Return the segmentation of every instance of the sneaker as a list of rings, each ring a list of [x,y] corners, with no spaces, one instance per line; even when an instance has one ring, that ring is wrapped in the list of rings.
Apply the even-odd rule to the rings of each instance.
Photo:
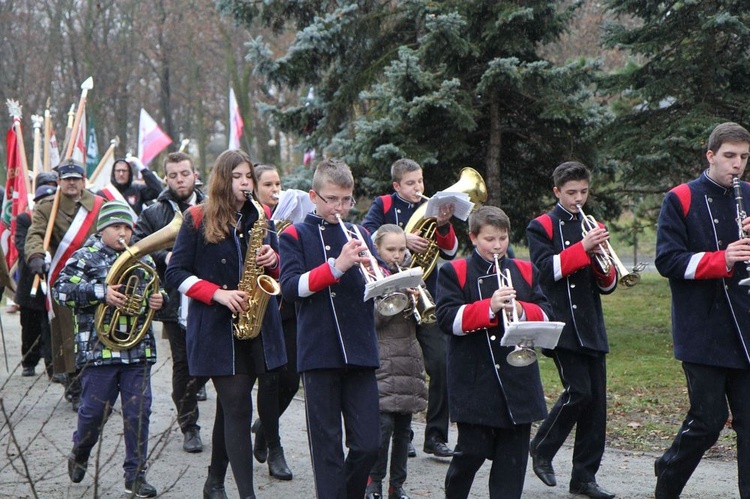
[[[157,494],[157,490],[145,480],[145,477],[136,477],[134,480],[125,482],[125,492],[136,497],[146,498],[155,497]]]
[[[68,472],[70,480],[74,483],[80,483],[83,479],[85,475],[87,468],[88,460],[79,460],[72,451],[68,458]]]
[[[31,366],[29,367],[24,367],[21,375],[24,377],[30,377],[35,376],[35,367]]]

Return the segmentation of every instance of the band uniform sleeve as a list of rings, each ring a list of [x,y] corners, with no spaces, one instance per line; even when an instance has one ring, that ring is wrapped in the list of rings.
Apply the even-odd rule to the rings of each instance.
[[[220,289],[219,285],[204,279],[199,278],[195,273],[195,266],[201,264],[197,261],[198,255],[197,249],[199,244],[204,244],[203,237],[196,228],[191,214],[187,211],[173,248],[173,252],[165,273],[166,282],[169,287],[177,289],[188,297],[208,305],[212,304],[212,297],[216,290]]]
[[[448,260],[452,260],[455,256],[458,250],[459,243],[455,233],[453,225],[449,222],[443,226],[436,229],[436,243],[440,251],[441,258]]]
[[[550,285],[564,278],[589,265],[591,260],[580,241],[557,253],[552,240],[538,220],[532,220],[529,224],[526,231],[531,261],[538,267],[543,282]]]
[[[553,314],[552,307],[540,286],[539,282],[540,276],[540,272],[537,267],[531,264],[532,276],[530,284],[530,295],[524,296],[524,300],[518,300],[523,309],[522,320],[529,321],[542,321],[544,322],[552,320]]]
[[[691,280],[698,279],[717,279],[732,276],[732,270],[727,270],[724,250],[698,252],[690,251],[687,221],[684,217],[681,204],[677,196],[673,192],[669,192],[664,199],[658,220],[655,266],[661,275],[668,278]]]
[[[380,197],[376,197],[371,204],[369,209],[361,225],[366,228],[373,235],[385,222],[385,217],[383,211],[383,204]]]
[[[438,323],[443,332],[451,335],[462,336],[480,329],[498,326],[498,318],[494,316],[490,319],[490,298],[469,303],[460,283],[455,269],[450,263],[446,263],[440,269],[438,276],[437,299],[436,307]]]
[[[298,301],[326,288],[339,280],[331,273],[330,265],[325,261],[308,271],[305,267],[305,252],[296,227],[292,225],[281,234],[280,241],[280,252],[281,266],[280,281],[283,298],[288,301]]]

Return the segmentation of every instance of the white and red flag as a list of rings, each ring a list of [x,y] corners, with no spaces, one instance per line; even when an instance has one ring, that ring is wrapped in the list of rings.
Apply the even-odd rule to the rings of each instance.
[[[16,131],[16,127],[12,126],[6,136],[7,164],[7,175],[5,195],[2,204],[2,221],[0,225],[0,244],[4,252],[8,268],[12,268],[18,257],[18,253],[13,241],[16,230],[16,221],[18,214],[25,212],[29,209],[27,188],[24,176],[24,170],[19,145],[19,138]],[[15,118],[17,127],[19,131],[21,126],[19,118]]]
[[[233,88],[230,87],[229,98],[229,116],[230,128],[228,149],[240,149],[241,147],[240,140],[243,134],[244,124],[239,108]]]
[[[148,165],[159,153],[172,143],[172,139],[165,133],[161,129],[153,118],[143,109],[141,109],[140,116],[139,132],[138,151],[138,157],[144,165]]]
[[[87,130],[86,117],[86,111],[84,107],[81,115],[81,119],[74,145],[72,153],[72,158],[77,161],[85,167],[87,154],[86,139]]]

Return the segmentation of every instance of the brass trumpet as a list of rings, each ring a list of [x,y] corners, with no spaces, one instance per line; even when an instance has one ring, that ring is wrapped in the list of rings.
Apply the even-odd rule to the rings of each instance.
[[[534,350],[534,343],[532,339],[525,339],[515,346],[514,350],[507,355],[506,360],[511,366],[518,367],[524,367],[532,364],[537,361],[536,353]],[[498,285],[498,289],[502,289],[506,287],[513,287],[510,269],[503,272],[500,270],[498,254],[494,254],[494,260]],[[519,319],[516,307],[515,299],[511,300],[512,311],[508,311],[504,309],[500,311],[504,327],[504,331],[509,331],[511,323],[518,323]]]
[[[390,316],[395,315],[401,312],[406,308],[408,301],[407,295],[399,291],[392,291],[375,299],[375,306],[377,311],[385,316]],[[366,250],[366,255],[369,259],[373,274],[371,274],[362,264],[358,264],[360,270],[364,278],[366,283],[381,280],[385,277],[379,267],[379,265],[372,253]],[[336,216],[347,241],[351,241],[352,237],[345,224],[337,212]],[[352,226],[355,235],[359,240],[364,241],[364,239],[356,224]]]
[[[635,265],[633,269],[629,271],[620,260],[608,240],[603,243],[598,245],[601,252],[594,254],[595,260],[602,273],[607,274],[609,273],[613,265],[619,277],[619,282],[627,287],[632,287],[639,283],[641,278],[640,273],[645,267],[645,263],[639,263]],[[584,237],[589,231],[598,227],[598,223],[594,217],[583,212],[581,205],[576,205],[581,218],[582,233]]]

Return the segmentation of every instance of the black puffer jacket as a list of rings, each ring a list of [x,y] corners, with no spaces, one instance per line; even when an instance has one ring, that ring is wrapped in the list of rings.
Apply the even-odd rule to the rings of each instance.
[[[138,216],[141,212],[145,203],[158,197],[162,189],[162,181],[149,169],[144,167],[141,171],[145,184],[133,183],[134,175],[134,169],[132,164],[128,163],[130,167],[130,175],[128,181],[122,184],[117,183],[115,179],[114,167],[113,166],[111,177],[111,182]],[[109,200],[113,199],[104,191],[99,191],[97,194],[104,197]],[[124,161],[119,159],[116,163]]]
[[[179,201],[168,188],[161,192],[154,204],[143,210],[136,223],[133,240],[136,241],[154,233],[169,224],[174,219],[175,207],[183,213],[190,205],[183,201]],[[180,294],[177,289],[173,289],[164,284],[169,297],[169,303],[155,314],[156,320],[164,322],[178,322],[180,301]],[[173,249],[171,248],[150,253],[155,262],[161,282],[165,284],[166,256]],[[196,204],[202,203],[204,199],[203,193],[196,189]]]

